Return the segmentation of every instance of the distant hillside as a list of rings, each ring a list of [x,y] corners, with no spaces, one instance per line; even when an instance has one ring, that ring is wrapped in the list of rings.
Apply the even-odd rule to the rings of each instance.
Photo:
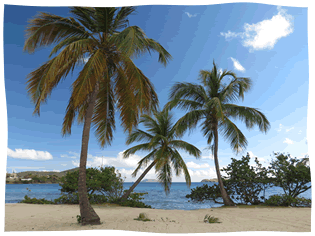
[[[77,170],[80,168],[78,167],[76,168],[75,168],[59,172],[53,172],[55,171],[50,172],[38,171],[27,171],[16,173],[18,177],[23,178],[27,175],[31,174],[39,176],[43,176],[56,175],[57,177],[61,177],[65,176],[68,172],[72,172]]]
[[[217,182],[219,181],[215,178],[211,179],[204,179],[200,182]]]
[[[144,179],[144,180],[140,182],[158,182],[158,180],[154,179]]]

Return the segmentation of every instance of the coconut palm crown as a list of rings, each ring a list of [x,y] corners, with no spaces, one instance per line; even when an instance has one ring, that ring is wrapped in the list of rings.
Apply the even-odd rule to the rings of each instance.
[[[197,158],[201,158],[201,151],[194,146],[184,141],[175,138],[180,138],[182,135],[175,133],[177,124],[173,125],[172,120],[173,115],[169,113],[168,109],[164,109],[160,112],[156,111],[153,117],[146,115],[142,115],[140,122],[147,128],[148,132],[138,129],[135,130],[128,136],[126,144],[130,144],[134,142],[145,141],[147,142],[145,143],[137,145],[124,151],[123,157],[127,158],[138,151],[149,151],[150,153],[144,157],[138,162],[138,166],[131,175],[135,177],[140,169],[141,168],[146,166],[150,161],[151,163],[128,191],[123,195],[122,199],[126,199],[133,190],[154,165],[158,180],[163,186],[166,194],[169,194],[172,178],[172,166],[175,171],[176,176],[178,176],[183,172],[185,177],[186,183],[189,187],[191,184],[191,179],[186,165],[178,150],[179,149],[187,152]]]
[[[28,93],[35,106],[34,114],[40,115],[40,105],[47,100],[53,89],[76,68],[80,69],[78,76],[73,83],[71,89],[71,94],[62,126],[62,135],[71,134],[71,128],[76,116],[79,124],[84,123],[83,129],[80,162],[79,179],[79,196],[81,219],[81,224],[100,224],[100,219],[90,205],[87,197],[86,180],[86,166],[90,127],[93,123],[95,130],[95,134],[101,146],[110,145],[113,138],[113,132],[115,128],[115,103],[119,112],[124,130],[131,132],[133,128],[137,126],[141,113],[149,114],[152,110],[156,110],[158,106],[158,97],[151,82],[134,63],[132,59],[137,58],[147,52],[153,51],[159,53],[159,62],[166,65],[171,58],[170,54],[156,41],[147,37],[141,28],[134,26],[129,26],[128,16],[135,12],[135,7],[70,7],[71,17],[64,17],[42,12],[30,20],[26,32],[26,38],[24,50],[32,54],[37,48],[54,45],[49,56],[49,60],[28,75],[27,87]]]
[[[167,109],[172,109],[176,107],[187,110],[187,112],[183,117],[179,119],[176,133],[183,134],[186,130],[190,131],[196,127],[198,122],[203,121],[200,126],[214,157],[219,184],[222,191],[225,191],[221,179],[217,157],[218,149],[218,131],[230,144],[232,149],[236,154],[246,148],[248,143],[245,136],[232,120],[239,120],[245,123],[246,127],[251,130],[256,124],[261,132],[267,132],[270,127],[269,122],[264,114],[257,109],[233,104],[233,102],[237,102],[244,99],[244,95],[251,87],[251,79],[237,76],[234,72],[225,70],[221,72],[217,69],[216,65],[213,61],[213,68],[211,71],[207,70],[201,70],[198,79],[201,83],[201,85],[190,83],[176,83],[171,89],[169,101],[166,105]],[[229,197],[221,192],[224,199],[225,204],[230,205],[235,205]],[[224,79],[230,79],[229,83],[224,83]]]

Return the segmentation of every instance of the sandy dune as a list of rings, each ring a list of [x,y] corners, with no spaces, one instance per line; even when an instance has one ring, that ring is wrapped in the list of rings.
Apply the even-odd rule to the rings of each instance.
[[[93,206],[98,215],[100,216],[102,224],[93,226],[82,226],[77,223],[76,216],[80,214],[79,205],[55,205],[23,204],[5,204],[5,231],[62,231],[104,229],[164,233],[195,233],[218,232],[257,231],[307,232],[311,232],[311,208],[241,208],[237,207],[225,208],[218,208],[184,211],[186,210],[168,210],[121,207],[105,206]],[[206,214],[219,218],[220,223],[215,223],[211,224],[202,222]],[[152,221],[145,222],[133,220],[142,212],[146,213]]]

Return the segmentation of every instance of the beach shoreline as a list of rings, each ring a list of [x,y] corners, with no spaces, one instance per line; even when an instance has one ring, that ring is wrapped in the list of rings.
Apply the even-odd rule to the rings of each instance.
[[[219,232],[261,231],[296,232],[311,232],[311,208],[259,207],[231,207],[215,208],[192,210],[168,210],[144,208],[136,208],[126,207],[110,204],[96,205],[92,205],[94,209],[101,219],[102,225],[90,225],[82,226],[78,224],[76,216],[80,214],[80,210],[78,205],[62,205],[13,203],[11,204],[5,204],[5,232],[12,231],[61,231],[84,230],[121,230],[139,232],[170,233],[196,233]],[[205,223],[204,218],[206,214],[219,218],[219,223]],[[151,220],[146,222],[134,220],[141,213],[146,213]]]

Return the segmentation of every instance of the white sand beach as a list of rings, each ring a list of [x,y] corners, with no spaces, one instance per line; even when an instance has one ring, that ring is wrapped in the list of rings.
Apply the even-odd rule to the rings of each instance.
[[[215,208],[195,210],[166,210],[142,208],[135,208],[115,206],[93,205],[93,207],[101,219],[102,225],[82,226],[77,223],[76,216],[80,214],[79,205],[52,205],[30,204],[16,203],[18,204],[5,204],[5,232],[12,231],[62,231],[85,230],[118,230],[161,233],[196,233],[219,232],[260,231],[302,232],[311,232],[311,208],[264,208],[260,207],[252,208],[235,207],[225,208]],[[205,223],[204,218],[206,214],[219,218],[220,223]],[[142,212],[147,214],[152,221],[145,222],[134,220]]]

